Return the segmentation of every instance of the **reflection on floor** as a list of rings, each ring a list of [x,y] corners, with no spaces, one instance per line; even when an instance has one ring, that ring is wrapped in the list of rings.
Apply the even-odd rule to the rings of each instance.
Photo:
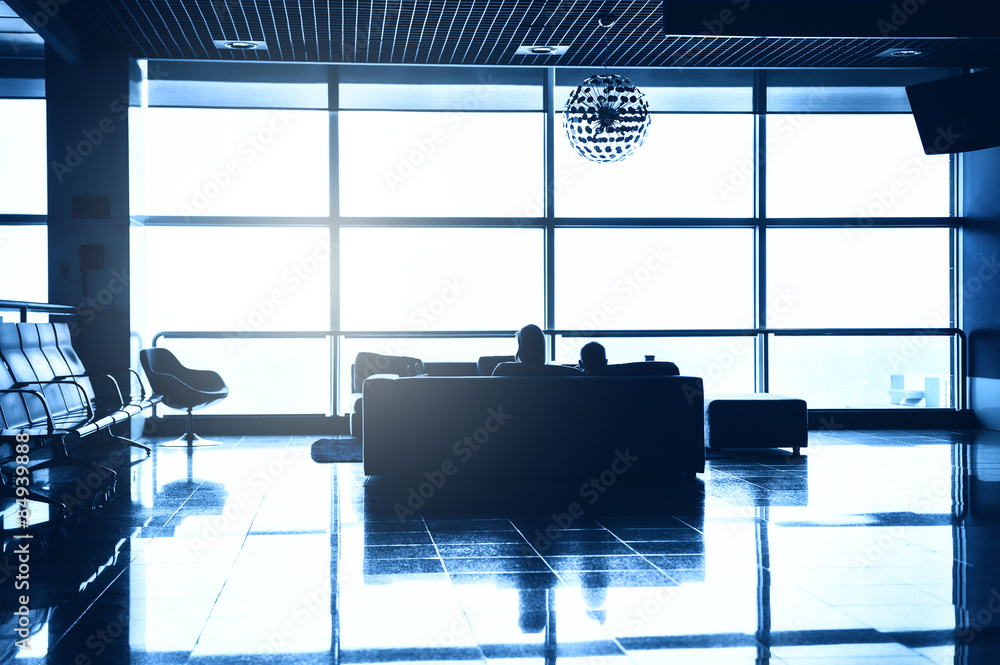
[[[652,487],[630,482],[623,464],[583,485],[462,485],[459,474],[404,486],[364,477],[358,464],[317,464],[309,458],[310,438],[247,437],[193,452],[164,448],[131,469],[131,488],[119,489],[118,501],[30,558],[30,591],[15,591],[14,543],[7,541],[0,569],[0,661],[59,665],[175,663],[481,663],[519,665],[840,663],[993,665],[1000,650],[1000,432],[812,432],[806,455],[796,460],[782,451],[736,451],[711,458],[705,475]],[[28,649],[16,648],[20,594],[30,594]]]

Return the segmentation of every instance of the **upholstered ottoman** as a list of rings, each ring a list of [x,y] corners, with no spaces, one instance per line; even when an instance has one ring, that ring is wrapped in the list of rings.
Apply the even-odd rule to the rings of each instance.
[[[737,448],[792,448],[797,456],[801,447],[807,446],[807,404],[801,399],[766,393],[751,394],[729,394],[705,395],[705,416],[706,444],[710,449]]]

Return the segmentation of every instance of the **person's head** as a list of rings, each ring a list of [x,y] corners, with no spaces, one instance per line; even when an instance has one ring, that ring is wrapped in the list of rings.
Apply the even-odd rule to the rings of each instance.
[[[530,324],[521,328],[515,335],[518,345],[518,349],[515,356],[517,362],[535,364],[545,364],[545,340],[542,331],[537,325]]]
[[[604,346],[597,342],[589,342],[581,348],[579,366],[586,372],[592,372],[599,371],[607,366],[607,361]]]

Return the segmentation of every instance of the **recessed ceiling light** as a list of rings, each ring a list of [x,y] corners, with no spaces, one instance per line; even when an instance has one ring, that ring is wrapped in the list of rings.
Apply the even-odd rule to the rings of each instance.
[[[217,49],[226,50],[267,50],[267,46],[264,41],[254,40],[212,40]]]
[[[567,52],[568,46],[562,45],[525,45],[518,48],[516,53],[520,55],[533,55],[542,56],[561,55]]]
[[[912,57],[922,55],[923,51],[917,49],[897,48],[893,48],[878,54],[879,57]]]

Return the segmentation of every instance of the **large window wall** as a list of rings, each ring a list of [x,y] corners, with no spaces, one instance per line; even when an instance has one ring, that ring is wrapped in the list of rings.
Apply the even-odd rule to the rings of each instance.
[[[47,233],[45,223],[47,208],[46,121],[46,106],[41,69],[36,61],[19,61],[15,59],[0,71],[0,300],[46,303],[48,299]]]
[[[168,82],[148,80],[146,105],[133,111],[134,273],[145,275],[133,307],[134,327],[147,339],[164,330],[183,333],[158,340],[226,369],[235,396],[213,408],[216,413],[344,413],[350,409],[350,365],[359,350],[457,361],[513,351],[512,331],[531,321],[548,330],[552,361],[574,363],[583,344],[595,338],[606,345],[611,362],[636,361],[648,355],[678,363],[683,373],[703,377],[707,393],[770,391],[802,395],[813,408],[956,408],[961,342],[955,335],[955,165],[949,156],[925,157],[903,93],[903,85],[946,75],[942,72],[789,72],[636,70],[624,73],[648,95],[654,115],[648,142],[631,158],[609,166],[585,162],[570,149],[561,127],[564,98],[591,72],[543,69],[491,70],[312,66],[286,82],[205,85],[193,69]],[[308,404],[281,399],[291,377],[312,387]],[[180,247],[193,248],[195,271],[170,263]]]

